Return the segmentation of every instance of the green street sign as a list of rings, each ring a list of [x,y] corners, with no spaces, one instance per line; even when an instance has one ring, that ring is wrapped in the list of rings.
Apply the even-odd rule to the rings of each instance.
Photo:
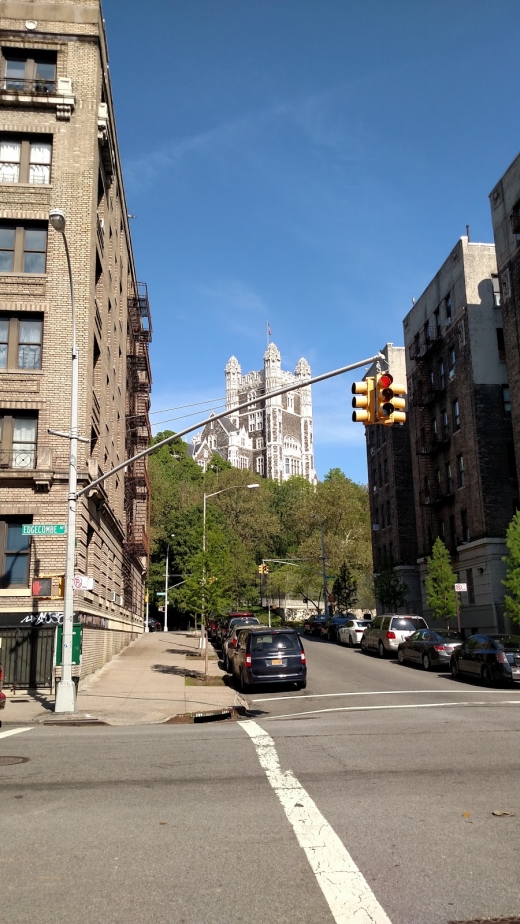
[[[22,535],[33,536],[61,536],[66,535],[67,529],[66,524],[22,524]]]

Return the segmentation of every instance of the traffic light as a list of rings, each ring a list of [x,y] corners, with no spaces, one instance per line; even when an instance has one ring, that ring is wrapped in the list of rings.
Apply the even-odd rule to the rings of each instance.
[[[262,564],[258,566],[258,570],[259,574],[268,574],[269,572],[269,566],[264,563],[262,563]]]
[[[406,405],[405,398],[400,396],[406,395],[406,386],[398,383],[394,383],[393,377],[389,372],[381,373],[376,376],[375,413],[377,423],[381,423],[387,426],[391,426],[395,423],[404,423],[406,420],[406,414],[404,410]]]
[[[52,577],[40,577],[32,579],[32,596],[38,598],[50,598],[52,595]]]
[[[65,577],[64,575],[60,575],[59,577],[58,575],[58,597],[64,598],[65,584]]]
[[[355,396],[352,400],[352,407],[355,409],[352,414],[352,420],[355,422],[361,422],[365,425],[370,425],[376,423],[374,404],[374,377],[368,377],[360,382],[354,382],[352,386],[352,394]]]
[[[268,574],[269,572],[269,566],[266,564],[264,564],[263,567],[263,572],[264,574]]]

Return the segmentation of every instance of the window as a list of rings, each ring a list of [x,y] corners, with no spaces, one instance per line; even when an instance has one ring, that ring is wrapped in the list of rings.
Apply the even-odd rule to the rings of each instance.
[[[25,225],[8,222],[0,222],[0,273],[45,273],[47,234],[47,226],[34,223]]]
[[[290,411],[294,411],[294,394],[292,393],[288,393],[286,397],[286,402],[287,410]]]
[[[264,441],[263,437],[259,437],[257,438],[256,439],[256,449],[263,449],[264,447]]]
[[[9,413],[1,413],[0,418],[0,468],[26,468],[31,469],[35,467],[37,428],[37,416],[25,416],[21,414],[14,416]]]
[[[256,414],[256,430],[261,430],[263,426],[263,412],[261,411],[257,411]]]
[[[438,372],[439,388],[444,389],[446,384],[445,375],[445,368],[444,361],[440,360],[438,363]]]
[[[448,325],[451,322],[452,316],[452,306],[451,295],[448,293],[445,300],[446,321]]]
[[[25,588],[29,587],[30,537],[22,535],[22,525],[28,521],[32,521],[32,517],[25,516],[22,518],[10,517],[0,520],[0,587],[5,588]]]
[[[262,457],[257,457],[256,462],[256,470],[258,474],[263,475],[264,473],[264,458]]]
[[[500,288],[498,275],[492,275],[491,277],[493,289],[493,295],[494,307],[500,307],[501,305]]]
[[[505,344],[503,328],[496,328],[497,345],[498,351],[499,361],[505,361],[506,358],[505,353]]]
[[[384,484],[388,483],[388,463],[387,458],[383,458],[383,470]]]
[[[461,518],[462,540],[465,544],[470,541],[468,519],[467,510],[463,509],[465,510],[461,510]]]
[[[466,578],[468,598],[468,602],[470,605],[474,605],[475,601],[474,587],[473,574],[473,569],[469,567],[466,571]]]
[[[450,544],[450,548],[453,554],[456,550],[457,543],[456,540],[456,536],[455,517],[453,514],[449,516],[449,524]]]
[[[10,48],[4,48],[3,53],[5,64],[5,74],[3,84],[5,89],[17,92],[31,90],[38,93],[51,93],[55,91],[56,68],[56,52],[14,50]]]
[[[437,420],[434,416],[431,423],[432,427],[432,431],[434,440],[436,440],[438,436]]]
[[[508,474],[509,478],[516,478],[516,461],[514,445],[513,441],[506,441],[505,448],[506,446],[506,456],[507,460]]]
[[[250,431],[254,431],[256,426],[255,415],[253,414],[249,414],[248,425],[248,430]]]
[[[285,474],[289,475],[290,473],[290,460],[287,458],[285,458]]]
[[[505,417],[511,417],[511,412],[510,391],[508,385],[503,385],[502,388],[503,412]]]
[[[460,429],[460,410],[459,403],[458,399],[455,399],[452,404],[452,412],[453,430],[456,431]]]
[[[0,139],[0,183],[27,183],[35,185],[50,184],[50,171],[52,148],[52,143],[45,138],[36,140],[4,135]]]
[[[453,490],[453,485],[451,469],[451,462],[445,462],[445,477],[446,493],[451,494]]]
[[[434,311],[433,318],[433,335],[436,340],[440,337],[440,309],[438,308]]]
[[[464,487],[465,485],[464,463],[462,453],[457,456],[457,477],[458,487]]]
[[[442,438],[445,439],[449,436],[449,427],[447,410],[443,409],[441,412],[441,422]]]
[[[0,369],[41,369],[42,329],[43,324],[40,318],[28,315],[12,316],[0,315]]]
[[[449,352],[449,377],[451,378],[455,375],[456,353],[454,347],[450,347]]]
[[[445,542],[445,524],[444,520],[440,520],[438,523],[438,534],[442,541]]]
[[[249,467],[249,462],[248,458],[244,456],[240,456],[239,459],[239,466],[237,466],[241,469],[248,469]]]
[[[387,525],[390,526],[391,524],[391,506],[390,501],[387,501]]]

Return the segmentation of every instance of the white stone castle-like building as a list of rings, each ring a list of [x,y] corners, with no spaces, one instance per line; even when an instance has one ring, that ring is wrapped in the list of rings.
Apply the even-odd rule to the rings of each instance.
[[[303,357],[297,363],[294,374],[281,370],[281,355],[276,346],[271,342],[264,355],[263,370],[242,374],[241,367],[235,356],[230,358],[225,368],[226,382],[226,407],[230,409],[251,400],[250,406],[241,411],[207,424],[201,432],[193,437],[190,449],[193,458],[205,470],[215,452],[235,467],[252,470],[258,475],[279,481],[298,475],[315,484],[317,480],[314,465],[311,386],[305,386],[274,398],[265,398],[265,395],[282,387],[310,378],[312,369]]]

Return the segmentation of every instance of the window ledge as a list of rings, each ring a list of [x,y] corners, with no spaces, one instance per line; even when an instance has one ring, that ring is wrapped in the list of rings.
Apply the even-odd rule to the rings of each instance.
[[[0,589],[0,597],[7,597],[11,596],[16,597],[31,597],[31,592],[30,588],[19,589],[11,588],[5,589]]]
[[[33,190],[36,189],[42,189],[47,191],[52,189],[52,183],[47,184],[41,183],[16,182],[0,181],[0,187],[3,189],[20,189],[20,188]]]
[[[44,374],[42,369],[18,369],[0,368],[0,375],[40,375],[40,376]]]

